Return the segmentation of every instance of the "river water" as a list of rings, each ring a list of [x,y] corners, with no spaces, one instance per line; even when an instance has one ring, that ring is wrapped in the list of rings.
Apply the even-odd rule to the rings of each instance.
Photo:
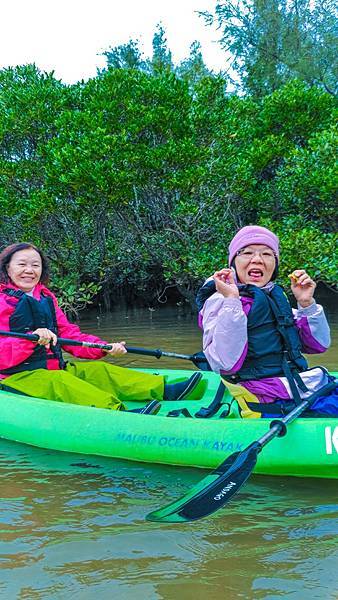
[[[247,599],[338,599],[338,490],[337,481],[253,476],[228,506],[211,517],[194,523],[165,525],[145,522],[145,514],[181,495],[207,473],[203,470],[137,463],[53,452],[4,441],[0,441],[0,597],[5,599],[36,600],[73,598],[78,599],[164,600]],[[82,329],[100,335],[105,339],[126,340],[129,345],[190,354],[200,349],[201,336],[196,324],[196,317],[181,305],[173,308],[117,310],[108,315],[92,314],[81,322]],[[329,318],[333,334],[333,346],[324,356],[311,358],[311,364],[321,363],[333,370],[338,370],[338,314],[336,297],[327,302]],[[193,368],[188,362],[163,358],[159,360],[131,355],[117,360],[120,365],[156,367]]]

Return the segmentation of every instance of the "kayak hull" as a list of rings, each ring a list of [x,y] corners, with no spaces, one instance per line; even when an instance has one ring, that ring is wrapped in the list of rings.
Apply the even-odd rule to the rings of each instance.
[[[114,411],[51,401],[0,391],[0,438],[53,450],[90,455],[99,455],[136,461],[206,468],[214,468],[233,452],[243,450],[246,446],[266,433],[269,427],[269,419],[214,418],[210,419],[178,418],[168,418],[165,414],[173,408],[185,406],[194,414],[201,406],[206,406],[211,402],[219,382],[219,377],[213,373],[203,373],[202,388],[206,386],[202,398],[188,399],[179,403],[165,402],[162,409],[164,415],[143,415],[135,413]],[[259,456],[255,472],[261,474],[305,477],[338,478],[338,420],[333,418],[299,418],[289,426],[287,436],[273,440]],[[162,370],[162,374],[173,380],[191,375],[191,371]]]

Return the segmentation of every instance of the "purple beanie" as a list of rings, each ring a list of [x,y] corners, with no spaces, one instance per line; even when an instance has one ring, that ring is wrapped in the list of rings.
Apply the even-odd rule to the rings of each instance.
[[[277,236],[265,227],[255,226],[246,226],[238,231],[230,243],[229,248],[229,266],[231,264],[238,251],[247,246],[255,244],[262,244],[272,249],[278,260],[279,254],[279,241]]]

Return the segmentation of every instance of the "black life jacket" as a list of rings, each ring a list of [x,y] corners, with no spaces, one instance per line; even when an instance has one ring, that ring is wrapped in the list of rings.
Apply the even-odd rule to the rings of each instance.
[[[52,331],[57,335],[58,330],[55,309],[52,298],[42,293],[39,301],[20,290],[15,290],[11,288],[7,288],[1,292],[12,298],[18,299],[15,309],[9,319],[9,327],[10,331],[27,333],[41,327],[47,328]],[[60,369],[63,369],[65,365],[60,344],[57,343],[54,347],[51,344],[49,352],[43,345],[36,345],[31,355],[24,361],[12,367],[2,370],[3,374],[9,375],[27,370],[44,369],[48,368],[47,364],[49,359],[58,359]]]
[[[263,290],[256,286],[251,284],[242,286],[239,293],[243,296],[253,297],[253,303],[248,316],[248,351],[241,369],[236,373],[235,378],[242,381],[253,379],[259,379],[286,375],[285,370],[285,361],[287,361],[291,371],[301,372],[309,367],[301,352],[301,342],[298,330],[295,324],[291,306],[282,288],[276,284],[271,291]]]
[[[291,306],[284,291],[280,286],[276,285],[270,291],[261,289],[253,284],[239,285],[239,295],[253,298],[253,303],[248,315],[248,352],[241,369],[233,375],[227,375],[226,379],[232,382],[236,382],[269,377],[286,376],[295,394],[294,383],[295,379],[300,388],[307,391],[298,373],[308,369],[307,362],[301,352],[301,342],[298,330],[295,324]],[[201,309],[206,299],[216,291],[215,282],[210,280],[199,291],[197,297],[197,306]]]
[[[253,302],[248,315],[248,353],[241,368],[235,375],[222,375],[222,379],[234,383],[254,379],[276,376],[286,376],[292,392],[292,401],[283,401],[279,404],[262,404],[245,401],[248,409],[257,416],[261,414],[278,416],[286,414],[302,401],[300,396],[299,389],[305,392],[310,392],[298,374],[308,369],[307,362],[301,352],[301,341],[298,330],[295,324],[291,306],[284,291],[280,286],[276,285],[269,291],[250,284],[238,286],[240,295],[253,298]],[[199,311],[203,308],[205,301],[216,292],[215,282],[210,279],[198,292],[196,300]],[[327,383],[311,395],[311,403],[322,395],[328,395],[337,385],[335,378],[329,375],[323,367],[315,367],[322,369],[328,379]],[[209,416],[209,409],[214,409],[213,404],[205,410],[208,414],[194,416]],[[308,416],[314,417],[313,411],[309,411]]]

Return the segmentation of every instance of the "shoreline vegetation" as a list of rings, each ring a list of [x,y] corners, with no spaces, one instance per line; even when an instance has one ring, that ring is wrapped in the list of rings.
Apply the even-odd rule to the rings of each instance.
[[[292,73],[273,87],[264,72],[256,91],[249,88],[243,75],[240,89],[229,89],[229,77],[224,73],[216,74],[206,70],[198,43],[192,48],[190,57],[178,66],[172,64],[163,29],[159,28],[152,60],[143,61],[136,42],[106,51],[107,67],[90,80],[68,86],[32,64],[0,70],[0,159],[1,247],[16,241],[31,241],[44,249],[51,262],[53,287],[68,314],[77,317],[80,310],[98,302],[106,311],[121,301],[149,306],[181,301],[194,304],[195,289],[216,269],[224,266],[228,243],[238,228],[253,223],[268,227],[280,237],[283,258],[279,280],[287,285],[287,275],[295,268],[305,268],[316,281],[336,291],[338,266],[336,153],[337,149],[337,98],[325,86],[307,81]]]

